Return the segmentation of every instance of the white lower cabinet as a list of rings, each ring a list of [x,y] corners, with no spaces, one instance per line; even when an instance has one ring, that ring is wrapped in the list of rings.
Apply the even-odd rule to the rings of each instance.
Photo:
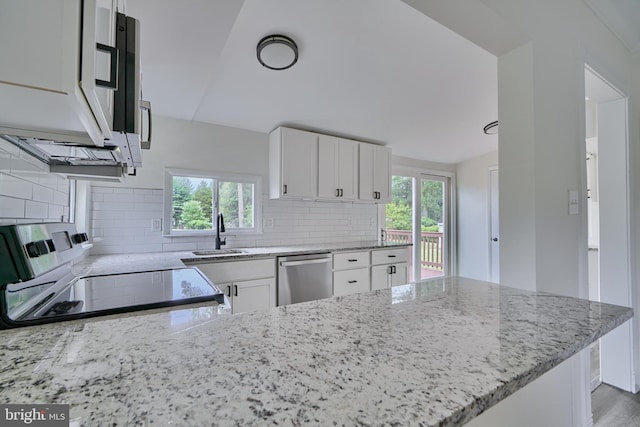
[[[370,257],[369,251],[360,251],[356,252],[341,252],[333,254],[333,296],[342,296],[357,293],[365,292],[370,290],[370,273],[369,271]]]
[[[266,309],[276,306],[275,258],[254,260],[229,260],[199,263],[195,264],[212,282],[226,294],[232,306],[232,314],[251,311]]]
[[[276,283],[275,278],[265,278],[252,280],[231,282],[219,286],[227,295],[232,305],[232,314],[268,309],[275,306],[275,295]]]
[[[408,248],[399,248],[393,249],[374,250],[371,254],[372,263],[371,270],[371,290],[383,289],[408,283]]]
[[[371,290],[383,289],[395,286],[406,284],[408,280],[408,263],[399,263],[399,264],[371,266]]]
[[[370,291],[369,268],[361,268],[358,269],[333,272],[334,296],[340,296]]]

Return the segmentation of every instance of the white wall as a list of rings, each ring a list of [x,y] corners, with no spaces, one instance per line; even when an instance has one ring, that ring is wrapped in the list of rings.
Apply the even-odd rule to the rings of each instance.
[[[175,251],[214,248],[214,238],[210,236],[198,237],[164,237],[160,232],[151,232],[151,219],[163,217],[163,188],[165,168],[170,167],[221,172],[244,173],[263,176],[263,192],[268,188],[268,134],[222,126],[162,117],[154,117],[154,140],[150,151],[145,151],[143,166],[135,177],[129,177],[121,184],[94,183],[91,190],[89,212],[93,242],[92,254]],[[225,233],[228,247],[247,247],[377,240],[377,206],[372,204],[330,202],[269,200],[265,192],[262,205],[263,234],[255,235]]]
[[[585,195],[582,191],[580,215],[568,215],[568,191],[584,189],[585,129],[584,68],[586,63],[607,80],[637,101],[639,96],[637,80],[638,65],[632,66],[631,54],[582,0],[545,1],[515,0],[467,0],[464,7],[470,10],[490,11],[494,14],[482,15],[508,25],[479,25],[472,22],[469,14],[458,8],[441,6],[441,2],[423,2],[404,0],[425,13],[435,12],[438,20],[451,28],[461,28],[468,38],[498,55],[499,135],[500,179],[501,284],[583,297],[588,296],[587,271],[587,228]],[[590,398],[586,357],[571,371],[572,387],[570,393],[558,393],[563,380],[560,376],[541,392],[555,395],[562,407],[572,412],[571,425],[580,426],[590,424]],[[503,42],[514,27],[531,41],[505,51]],[[631,115],[631,146],[638,145],[639,124],[637,112]],[[637,190],[632,193],[634,207],[638,207],[640,195]],[[638,184],[637,168],[632,171],[632,180]],[[640,160],[637,149],[632,160],[636,166]],[[634,260],[638,258],[637,248],[632,248]]]
[[[630,145],[629,150],[631,158],[631,180],[630,184],[631,204],[631,217],[630,228],[635,231],[635,235],[631,239],[631,248],[632,260],[631,264],[632,272],[632,287],[635,313],[634,320],[635,341],[640,347],[640,315],[637,314],[640,306],[640,269],[639,265],[640,251],[640,53],[637,53],[632,59],[632,94],[629,107],[630,133]],[[640,357],[636,357],[635,364],[636,380],[636,384],[640,384]],[[634,353],[640,356],[640,348],[636,347]]]
[[[48,173],[48,166],[20,150],[4,140],[0,138],[0,224],[32,223],[37,222],[60,222],[69,220],[69,181],[54,174]]]
[[[498,165],[498,152],[496,151],[458,164],[456,168],[457,184],[457,245],[458,275],[483,280],[489,280],[490,273],[489,268],[489,196],[490,192],[489,167]]]

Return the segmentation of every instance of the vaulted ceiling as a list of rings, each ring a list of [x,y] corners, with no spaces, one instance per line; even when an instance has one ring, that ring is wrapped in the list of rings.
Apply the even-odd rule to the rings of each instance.
[[[497,119],[497,58],[401,1],[375,0],[333,0],[311,1],[287,0],[191,0],[178,2],[167,0],[129,0],[127,13],[141,20],[143,95],[152,101],[155,114],[266,132],[280,125],[287,125],[389,145],[399,155],[439,162],[454,163],[497,149],[497,136],[483,135],[482,126]],[[256,58],[256,45],[263,36],[274,33],[291,36],[299,46],[299,62],[284,72],[263,68]]]
[[[483,135],[482,126],[497,119],[497,58],[409,5],[428,8],[435,18],[444,4],[414,0],[333,0],[311,1],[289,0],[127,0],[127,13],[141,20],[143,96],[152,101],[155,114],[264,132],[285,125],[384,144],[392,147],[396,155],[444,163],[456,163],[496,149],[499,137]],[[632,53],[640,54],[640,0],[584,0]],[[299,62],[284,72],[263,68],[256,59],[256,45],[263,36],[276,33],[293,37],[299,48]],[[522,43],[521,34],[500,20],[492,24],[503,35],[498,39],[484,40],[492,52],[503,52]],[[475,16],[482,16],[483,30],[495,15],[480,2],[471,2],[477,8],[469,11],[470,23],[465,25],[466,36],[473,38]]]

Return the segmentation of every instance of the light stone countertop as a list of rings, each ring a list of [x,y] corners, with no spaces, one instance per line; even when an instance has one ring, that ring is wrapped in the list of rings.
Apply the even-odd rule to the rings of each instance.
[[[373,241],[369,242],[357,242],[309,245],[274,247],[222,248],[243,250],[243,253],[231,253],[216,255],[197,256],[191,251],[122,254],[114,255],[96,255],[90,256],[75,264],[72,271],[77,276],[112,274],[180,268],[185,266],[185,262],[196,265],[200,262],[214,262],[256,258],[333,252],[400,248],[411,246],[411,244],[397,243],[379,243]]]
[[[125,317],[73,321],[0,332],[0,403],[69,403],[72,421],[79,425],[253,425],[428,425],[449,426],[463,424],[587,346],[632,316],[631,309],[544,293],[534,293],[463,278],[443,278],[383,290],[274,308],[268,311],[228,315],[220,305]]]

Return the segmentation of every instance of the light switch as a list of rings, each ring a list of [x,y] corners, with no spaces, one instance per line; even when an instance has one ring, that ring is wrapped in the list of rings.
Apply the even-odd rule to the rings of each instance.
[[[569,190],[569,214],[571,215],[575,215],[579,214],[579,194],[578,190]]]
[[[154,232],[160,232],[161,230],[162,219],[160,218],[152,218],[151,231]]]

